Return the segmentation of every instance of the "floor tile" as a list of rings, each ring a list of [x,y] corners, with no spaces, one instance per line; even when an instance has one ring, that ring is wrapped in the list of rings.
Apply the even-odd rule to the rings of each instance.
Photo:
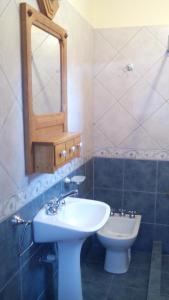
[[[97,245],[99,246],[92,247],[87,256],[86,261],[88,263],[99,263],[104,264],[105,252],[105,247],[104,249],[101,245]],[[95,241],[98,243],[100,243],[97,240]],[[96,237],[95,237],[96,239],[98,238]]]
[[[112,285],[113,287],[118,286],[122,288],[125,287],[143,289],[148,287],[149,271],[148,273],[147,271],[135,268],[130,268],[128,272],[124,274],[120,274],[115,276],[113,279]]]
[[[169,273],[167,272],[162,272],[161,275],[161,295],[164,296],[168,296],[168,300],[169,298]]]
[[[95,300],[99,299],[100,300],[107,300],[107,293],[108,295],[107,286],[103,285],[105,284],[101,285],[101,286],[96,283],[90,282],[83,282],[83,299],[86,300]]]
[[[156,293],[150,293],[148,296],[147,300],[166,300],[164,299]]]
[[[105,283],[106,284],[108,284],[112,282],[113,275],[105,271],[104,270],[103,265],[99,264],[88,264],[86,263],[82,268],[82,281],[84,278],[84,281],[96,283],[101,284],[101,285]]]
[[[162,271],[165,272],[169,272],[169,255],[163,255],[162,258]]]
[[[95,246],[89,260],[89,255],[86,261],[82,265],[82,280],[84,300],[141,300],[147,300],[147,293],[149,277],[149,273],[151,258],[151,253],[141,252],[136,252],[136,251],[132,253],[132,260],[128,272],[124,274],[112,274],[104,271],[104,260],[98,262],[94,259],[96,252]],[[93,255],[93,260],[91,259]],[[102,257],[103,259],[103,252]]]
[[[127,288],[121,288],[117,287],[114,289],[113,287],[109,293],[107,300],[140,300],[146,300],[147,298],[147,294],[146,290],[137,289]]]
[[[149,270],[151,261],[151,253],[147,252],[132,252],[130,267],[133,267],[142,269]]]

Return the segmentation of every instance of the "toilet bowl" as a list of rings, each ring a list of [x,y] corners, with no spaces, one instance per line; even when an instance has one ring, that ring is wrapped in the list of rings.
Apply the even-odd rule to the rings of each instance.
[[[131,258],[131,248],[138,234],[139,229],[141,220],[141,215],[136,215],[135,218],[130,218],[129,215],[121,216],[117,214],[110,217],[105,225],[97,232],[97,236],[102,245],[106,248],[106,252],[104,268],[107,272],[118,274],[124,273],[128,270]]]

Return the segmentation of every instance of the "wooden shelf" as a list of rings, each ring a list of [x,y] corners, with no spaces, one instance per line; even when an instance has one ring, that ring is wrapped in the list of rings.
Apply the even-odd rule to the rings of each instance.
[[[34,164],[34,168],[35,172],[42,172],[49,173],[53,172],[59,167],[70,161],[72,159],[80,156],[81,144],[81,139],[80,134],[72,133],[62,133],[64,134],[60,134],[56,137],[52,138],[48,140],[43,140],[33,141]]]
[[[29,5],[25,3],[20,3],[21,21],[21,31],[22,53],[22,74],[23,86],[25,135],[25,157],[26,173],[31,174],[35,172],[48,173],[54,172],[57,168],[68,162],[72,159],[80,155],[81,140],[80,133],[69,133],[67,127],[67,37],[68,37],[67,33],[63,28],[56,24],[43,14],[39,12]],[[32,72],[32,44],[31,35],[32,25],[33,25],[58,39],[60,50],[61,96],[61,112],[42,115],[35,115],[33,111]],[[53,7],[55,11],[55,6],[53,6]]]

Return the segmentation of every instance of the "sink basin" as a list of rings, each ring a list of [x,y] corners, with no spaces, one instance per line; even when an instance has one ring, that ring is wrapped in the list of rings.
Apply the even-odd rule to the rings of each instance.
[[[65,200],[65,204],[59,208],[56,215],[47,215],[45,207],[40,210],[33,220],[34,240],[39,243],[48,242],[57,242],[58,248],[58,300],[82,300],[81,274],[80,263],[80,254],[82,245],[86,238],[104,226],[108,219],[110,214],[110,209],[109,205],[99,201],[77,198],[67,197]]]
[[[44,242],[57,242],[62,240],[75,239],[83,239],[87,237],[101,228],[106,222],[108,218],[110,213],[110,209],[108,205],[104,203],[99,201],[68,197],[65,200],[66,204],[59,209],[57,214],[52,216],[46,214],[45,208],[41,209],[35,217],[33,221],[34,233],[34,240],[39,243]]]

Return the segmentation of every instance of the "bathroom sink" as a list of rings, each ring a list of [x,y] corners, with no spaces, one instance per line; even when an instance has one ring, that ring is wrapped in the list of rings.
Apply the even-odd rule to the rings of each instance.
[[[108,219],[110,214],[110,209],[109,205],[99,201],[78,198],[66,197],[65,199],[65,205],[61,205],[58,209],[56,215],[50,215],[46,213],[46,207],[42,208],[35,217],[33,221],[34,238],[35,242],[41,243],[44,242],[57,242],[58,256],[58,300],[83,300],[82,292],[81,279],[80,258],[81,248],[86,238],[104,226]],[[73,277],[72,274],[72,269],[73,271]]]
[[[99,230],[105,224],[108,219],[110,212],[110,207],[106,204],[102,202],[98,201],[78,198],[67,197],[65,200],[65,205],[61,206],[58,210],[57,215],[47,215],[46,212],[45,207],[41,209],[35,217],[33,221],[34,235],[34,240],[39,243],[44,242],[56,242],[65,240],[76,239],[84,239],[93,233]]]

